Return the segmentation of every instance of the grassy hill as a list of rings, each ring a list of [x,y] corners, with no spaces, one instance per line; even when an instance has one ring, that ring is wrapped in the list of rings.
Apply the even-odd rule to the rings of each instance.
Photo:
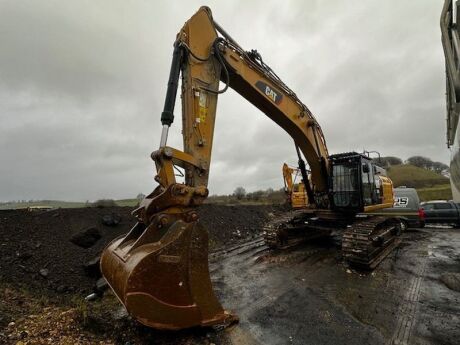
[[[436,186],[448,184],[450,180],[445,177],[432,171],[426,169],[420,168],[410,165],[397,165],[391,167],[387,169],[387,173],[394,183],[395,187],[402,186],[410,187],[415,188],[428,188]]]
[[[420,198],[422,201],[435,200],[451,200],[452,198],[451,184],[447,184],[445,185],[441,185],[433,187],[417,189],[418,194]]]
[[[452,198],[449,179],[432,171],[410,165],[396,165],[387,169],[388,175],[392,180],[395,187],[402,186],[416,188],[420,198],[424,201],[436,199],[443,199],[447,200]]]
[[[121,199],[119,200],[115,200],[115,202],[117,206],[128,207],[135,207],[139,204],[139,200],[137,199]]]

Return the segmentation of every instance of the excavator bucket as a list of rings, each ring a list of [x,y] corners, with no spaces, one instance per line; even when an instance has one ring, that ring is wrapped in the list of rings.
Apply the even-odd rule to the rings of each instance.
[[[197,326],[207,326],[232,323],[236,317],[225,311],[218,301],[213,291],[210,279],[208,265],[208,233],[199,221],[187,222],[178,218],[170,223],[158,226],[158,223],[152,223],[147,227],[141,222],[137,223],[127,235],[116,239],[107,246],[101,257],[101,270],[111,288],[130,314],[144,325],[159,329],[175,330]]]

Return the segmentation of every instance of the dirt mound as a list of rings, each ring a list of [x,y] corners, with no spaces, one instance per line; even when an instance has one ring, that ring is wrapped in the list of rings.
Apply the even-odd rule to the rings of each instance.
[[[136,221],[130,214],[133,209],[125,207],[61,209],[49,211],[30,212],[25,210],[0,211],[0,281],[40,293],[51,294],[85,294],[91,291],[95,283],[95,278],[85,274],[85,266],[98,256],[108,242],[114,238],[129,231]],[[207,204],[198,209],[201,220],[208,229],[211,249],[259,235],[265,221],[278,209],[270,206],[224,206]],[[98,239],[85,248],[76,245],[70,241],[88,232],[91,228],[90,234],[97,234]],[[103,225],[109,217],[116,219],[118,224]]]
[[[246,239],[253,238],[260,234],[264,225],[268,219],[281,212],[281,208],[270,206],[227,206],[207,204],[201,207],[198,211],[200,215],[200,219],[208,229],[210,246],[211,250]]]

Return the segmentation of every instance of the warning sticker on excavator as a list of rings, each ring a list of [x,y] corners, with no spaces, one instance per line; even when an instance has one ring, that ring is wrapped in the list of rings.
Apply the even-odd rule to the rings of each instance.
[[[207,108],[204,108],[200,107],[199,112],[200,123],[204,123],[206,119],[207,115]]]
[[[199,114],[200,122],[203,123],[206,121],[207,113],[207,94],[204,92],[200,92],[199,101]]]

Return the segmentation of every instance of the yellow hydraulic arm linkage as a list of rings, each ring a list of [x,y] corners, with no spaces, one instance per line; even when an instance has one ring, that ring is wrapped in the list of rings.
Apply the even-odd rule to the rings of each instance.
[[[177,329],[195,326],[205,326],[232,321],[233,317],[224,311],[213,293],[208,270],[208,245],[207,232],[199,221],[196,209],[208,195],[208,181],[218,94],[230,86],[289,133],[305,156],[312,172],[311,178],[318,202],[327,202],[327,184],[328,154],[321,128],[309,110],[296,96],[264,63],[256,52],[247,53],[214,22],[209,8],[203,7],[185,23],[178,34],[174,47],[173,57],[164,110],[161,117],[163,128],[159,149],[150,155],[156,163],[158,187],[143,200],[139,208],[134,213],[139,221],[128,234],[112,242],[105,250],[101,259],[102,272],[112,289],[131,315],[145,325],[165,329]],[[166,146],[169,126],[173,123],[173,112],[180,73],[182,77],[182,115],[184,152]],[[185,169],[185,184],[176,183],[174,165]],[[223,90],[218,89],[221,78],[225,85]]]

